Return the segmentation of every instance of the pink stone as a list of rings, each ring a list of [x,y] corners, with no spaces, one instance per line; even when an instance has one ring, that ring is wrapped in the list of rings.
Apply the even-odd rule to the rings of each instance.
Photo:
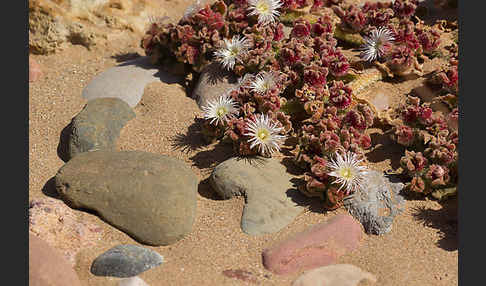
[[[63,201],[47,197],[48,198],[36,199],[31,200],[29,206],[29,231],[61,252],[73,267],[75,263],[75,256],[80,250],[97,245],[101,239],[103,235],[102,229],[99,225],[93,224],[83,220],[77,212],[66,205]]]
[[[81,286],[81,283],[75,271],[71,267],[68,261],[64,258],[62,254],[46,242],[29,232],[29,285],[36,286],[63,286],[67,285],[74,286]]]
[[[264,267],[276,274],[290,274],[300,270],[306,270],[336,263],[337,259],[342,255],[358,248],[360,244],[364,234],[361,224],[350,215],[346,214],[341,214],[333,217],[325,222],[317,224],[302,232],[296,234],[263,251],[262,255]]]
[[[41,67],[40,66],[33,58],[29,56],[29,82],[33,82],[37,80],[41,77],[42,73]]]
[[[259,283],[258,282],[258,280],[253,273],[250,272],[242,269],[229,269],[222,271],[223,275],[230,278],[234,278],[239,279],[243,281],[255,284]]]

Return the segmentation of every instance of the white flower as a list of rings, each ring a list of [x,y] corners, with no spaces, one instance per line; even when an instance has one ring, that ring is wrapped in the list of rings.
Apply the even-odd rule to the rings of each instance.
[[[362,53],[359,55],[365,60],[371,62],[383,56],[385,52],[385,47],[391,43],[395,39],[392,33],[388,28],[384,27],[380,27],[379,29],[375,29],[371,31],[370,37],[364,37],[365,43],[362,49]]]
[[[249,9],[251,11],[248,15],[258,15],[258,23],[264,25],[275,22],[275,20],[279,17],[280,13],[277,9],[281,7],[284,3],[279,0],[249,0]]]
[[[350,194],[363,187],[363,183],[364,177],[367,173],[366,167],[359,164],[363,160],[358,160],[356,154],[352,152],[348,152],[343,156],[339,155],[341,154],[336,154],[336,159],[335,161],[331,159],[331,161],[328,166],[332,171],[328,175],[335,177],[334,183],[341,184],[339,192],[343,187],[346,195]]]
[[[241,62],[241,56],[247,53],[250,45],[249,40],[243,36],[243,37],[236,35],[230,40],[224,38],[224,46],[214,52],[217,61],[221,63],[223,67],[229,70],[233,68],[237,60]]]
[[[183,20],[187,20],[191,17],[197,13],[203,8],[203,4],[201,0],[196,0],[195,3],[191,4],[185,11],[182,18]]]
[[[259,94],[263,94],[267,92],[276,87],[277,81],[278,81],[277,76],[272,72],[268,72],[264,71],[257,74],[257,75],[255,79],[250,83],[249,87],[255,92]]]
[[[236,102],[229,96],[229,93],[226,93],[218,98],[212,101],[208,102],[208,104],[202,107],[204,114],[204,118],[211,119],[210,123],[212,124],[215,120],[217,125],[223,123],[229,119],[230,117],[234,117],[239,112],[237,106]]]
[[[287,136],[278,135],[278,133],[284,129],[282,127],[278,127],[276,123],[272,122],[268,116],[261,114],[256,114],[254,120],[249,120],[247,127],[247,133],[243,134],[246,136],[250,136],[252,138],[247,142],[251,143],[250,148],[252,149],[256,146],[258,146],[260,154],[264,155],[266,154],[270,154],[277,150],[280,150],[280,143],[281,145]]]

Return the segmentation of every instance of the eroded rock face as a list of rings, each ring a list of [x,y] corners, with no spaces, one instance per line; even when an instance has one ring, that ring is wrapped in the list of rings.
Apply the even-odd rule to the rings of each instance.
[[[70,42],[72,38],[75,44],[82,44],[89,49],[96,44],[96,34],[93,29],[76,21],[62,5],[58,5],[54,1],[44,0],[29,0],[29,48],[30,52],[38,54],[47,54],[52,53],[62,48],[65,43]]]
[[[159,1],[154,0],[42,0],[29,0],[29,51],[38,54],[46,54],[53,53],[61,49],[68,43],[83,45],[89,49],[101,43],[108,41],[110,36],[118,33],[122,30],[128,30],[140,34],[144,33],[149,24],[150,16],[166,14]]]
[[[268,159],[259,157],[255,159],[248,159],[232,158],[216,166],[209,179],[211,185],[220,196],[226,199],[239,195],[246,196],[246,203],[242,214],[241,227],[244,232],[251,235],[259,235],[276,232],[291,223],[295,217],[303,211],[303,207],[299,206],[292,197],[300,195],[291,182],[292,176],[286,172],[285,168],[277,159],[273,158]]]
[[[351,216],[347,214],[341,214],[333,217],[325,222],[314,225],[302,232],[295,234],[264,250],[262,254],[263,262],[264,267],[276,274],[287,274],[294,273],[300,270],[306,270],[336,263],[337,259],[346,253],[357,249],[360,245],[364,234],[362,230],[362,226]]]
[[[187,234],[191,232],[196,213],[196,202],[198,178],[184,162],[178,159],[163,155],[139,151],[104,151],[82,152],[61,167],[55,177],[56,190],[65,202],[72,207],[93,210],[103,219],[115,227],[128,234],[141,243],[157,246],[171,244],[181,239]]]

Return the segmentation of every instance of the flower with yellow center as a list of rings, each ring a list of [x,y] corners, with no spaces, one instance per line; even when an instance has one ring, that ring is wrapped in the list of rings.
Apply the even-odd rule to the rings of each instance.
[[[229,118],[236,116],[235,115],[239,113],[235,101],[230,97],[228,93],[227,93],[212,101],[208,102],[208,104],[202,107],[204,114],[204,118],[211,119],[210,124],[216,121],[216,125],[225,123]]]
[[[338,191],[340,191],[343,187],[346,195],[350,194],[363,187],[363,183],[364,177],[367,173],[366,167],[361,165],[362,160],[358,160],[357,155],[352,152],[348,152],[342,156],[340,154],[336,153],[336,160],[331,159],[328,168],[332,171],[327,174],[335,178],[334,183],[341,185]]]
[[[250,148],[252,149],[256,146],[258,146],[260,155],[270,154],[276,151],[276,150],[280,150],[280,146],[287,137],[279,134],[283,129],[282,127],[278,127],[276,123],[271,121],[271,120],[267,115],[261,114],[256,114],[253,120],[249,120],[247,126],[247,132],[243,135],[251,137],[248,143],[251,143]]]
[[[281,7],[284,4],[279,0],[249,0],[249,10],[252,11],[248,14],[249,16],[256,15],[258,16],[258,23],[264,25],[275,22],[278,17],[279,17],[280,13],[277,9]]]
[[[263,71],[258,74],[257,74],[252,82],[250,82],[249,87],[251,90],[259,94],[264,94],[277,86],[278,79],[275,73],[273,72],[269,72]]]
[[[387,46],[391,45],[391,41],[395,40],[392,31],[385,27],[380,27],[379,29],[375,29],[371,31],[369,37],[364,36],[365,43],[361,49],[362,51],[360,57],[367,61],[371,62],[380,58],[384,56],[385,52]]]
[[[225,38],[223,46],[214,52],[215,58],[216,56],[216,61],[220,62],[223,67],[229,70],[233,69],[236,62],[237,61],[241,62],[242,56],[247,53],[250,46],[250,42],[247,38],[236,35],[230,40],[226,39]]]

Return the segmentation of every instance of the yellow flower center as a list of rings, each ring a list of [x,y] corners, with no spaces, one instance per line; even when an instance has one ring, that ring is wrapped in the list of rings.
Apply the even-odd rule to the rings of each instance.
[[[342,168],[340,171],[340,176],[347,179],[351,179],[353,177],[352,170],[351,172],[350,168]]]
[[[256,4],[256,8],[261,14],[265,14],[269,12],[270,8],[268,4],[264,1],[261,1]]]
[[[238,47],[234,46],[230,49],[230,52],[231,56],[237,56],[239,54],[239,50]]]
[[[216,112],[217,116],[220,117],[224,116],[227,112],[226,108],[224,107],[219,107]]]
[[[260,129],[257,133],[257,136],[260,140],[265,141],[269,136],[270,135],[268,130],[264,129]]]

